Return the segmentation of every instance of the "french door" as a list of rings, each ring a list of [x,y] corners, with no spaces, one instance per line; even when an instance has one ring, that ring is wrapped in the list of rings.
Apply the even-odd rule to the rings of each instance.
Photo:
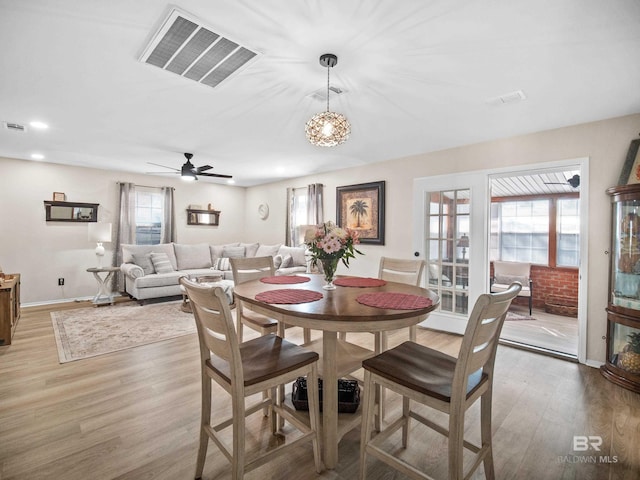
[[[488,286],[487,233],[486,221],[489,203],[489,191],[486,173],[476,173],[422,178],[414,180],[414,243],[415,255],[427,261],[426,285],[440,296],[440,305],[422,325],[428,327],[463,334],[470,311],[479,295],[485,292]]]

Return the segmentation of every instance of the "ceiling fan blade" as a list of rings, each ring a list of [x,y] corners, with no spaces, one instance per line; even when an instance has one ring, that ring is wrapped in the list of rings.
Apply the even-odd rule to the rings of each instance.
[[[177,171],[179,171],[179,170],[173,167],[166,166],[164,165],[158,164],[151,162],[147,162],[148,164],[165,168]]]
[[[197,174],[204,171],[212,169],[213,167],[209,165],[205,165],[203,166],[202,166],[195,168],[195,171]]]
[[[177,171],[176,171],[174,172],[145,172],[145,174],[154,174],[167,175],[172,175],[181,173]]]
[[[201,173],[198,175],[205,176],[213,177],[226,178],[234,178],[230,175],[219,174],[207,173]]]

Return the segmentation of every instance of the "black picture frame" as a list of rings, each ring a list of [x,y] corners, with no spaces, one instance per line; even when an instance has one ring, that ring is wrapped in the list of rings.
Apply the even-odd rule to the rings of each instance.
[[[619,178],[618,185],[636,184],[640,182],[640,156],[639,152],[640,146],[640,139],[636,139],[631,142],[624,165]]]
[[[353,229],[359,232],[360,243],[365,244],[385,245],[385,181],[374,182],[345,186],[336,187],[336,222],[339,227]]]

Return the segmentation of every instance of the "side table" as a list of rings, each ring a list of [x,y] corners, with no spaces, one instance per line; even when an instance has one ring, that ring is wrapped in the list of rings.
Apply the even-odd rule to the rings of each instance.
[[[120,267],[94,267],[87,269],[87,272],[93,273],[93,275],[97,282],[99,288],[97,293],[93,299],[93,303],[96,307],[100,305],[110,304],[114,304],[113,294],[111,287],[111,280],[114,274],[120,271]],[[99,276],[102,273],[107,274],[103,277]]]

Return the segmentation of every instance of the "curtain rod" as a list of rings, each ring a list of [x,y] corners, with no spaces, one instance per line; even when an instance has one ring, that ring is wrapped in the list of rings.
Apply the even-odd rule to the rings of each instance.
[[[175,187],[165,187],[153,186],[145,185],[135,184],[133,185],[137,187],[152,188],[170,188],[175,191]],[[130,183],[132,182],[125,182],[117,181],[117,184],[122,185],[120,184]]]

